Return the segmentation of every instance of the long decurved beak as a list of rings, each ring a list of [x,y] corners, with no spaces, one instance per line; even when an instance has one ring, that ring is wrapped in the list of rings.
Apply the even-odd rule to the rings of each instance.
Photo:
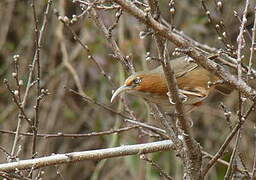
[[[124,86],[120,86],[114,93],[111,98],[111,104],[117,96],[123,92],[128,91],[126,90],[130,90],[133,88],[130,86],[122,85]]]

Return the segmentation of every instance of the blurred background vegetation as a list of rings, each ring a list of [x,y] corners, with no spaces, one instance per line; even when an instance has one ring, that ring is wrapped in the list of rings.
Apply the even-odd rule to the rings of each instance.
[[[40,114],[39,133],[85,133],[101,131],[128,126],[120,118],[93,104],[87,103],[80,97],[66,91],[64,87],[71,88],[77,90],[73,77],[63,64],[63,55],[60,49],[62,42],[67,46],[68,59],[76,71],[86,94],[98,102],[106,105],[118,111],[122,111],[122,102],[110,103],[111,93],[129,75],[117,60],[111,56],[113,52],[104,36],[89,16],[85,16],[71,26],[88,47],[96,60],[115,83],[115,87],[111,85],[88,57],[87,52],[73,39],[71,34],[56,17],[53,12],[53,8],[57,9],[61,15],[70,17],[81,13],[80,7],[71,1],[55,0],[50,10],[47,27],[42,40],[41,57],[41,80],[43,88],[48,89],[50,94],[41,101]],[[15,82],[12,76],[13,69],[13,55],[20,54],[19,65],[20,78],[24,81],[23,93],[28,80],[29,68],[35,52],[34,41],[34,25],[31,1],[27,0],[0,0],[0,129],[16,131],[18,115],[18,110],[13,102],[10,94],[2,82],[4,78],[8,79],[11,86],[15,88]],[[124,158],[117,158],[104,161],[84,161],[79,163],[45,168],[43,178],[48,179],[134,179],[138,180],[147,179],[160,179],[159,172],[135,155]],[[230,131],[229,124],[225,119],[223,111],[219,106],[222,101],[233,113],[231,120],[232,126],[237,120],[236,113],[238,109],[238,94],[235,90],[230,96],[225,97],[217,92],[213,93],[207,99],[205,104],[192,113],[192,117],[194,124],[192,131],[195,138],[206,151],[212,154],[216,153]],[[82,138],[38,138],[37,147],[38,156],[45,156],[54,153],[60,153],[104,148],[126,144],[133,144],[154,141],[156,138],[150,138],[138,129],[134,129],[127,132],[105,136]],[[151,36],[141,40],[138,35],[146,28],[140,22],[126,13],[123,13],[117,27],[112,31],[112,35],[116,40],[120,49],[124,56],[130,56],[133,61],[136,71],[155,67],[158,63],[145,61],[145,56],[147,52],[157,57],[156,47]],[[202,8],[200,0],[180,0],[175,2],[176,13],[174,19],[174,26],[193,39],[204,44],[217,48],[224,48],[223,44],[219,41],[214,28],[208,21],[207,17]],[[233,45],[235,46],[240,24],[232,11],[237,11],[240,17],[244,7],[244,1],[239,0],[223,1],[223,10],[221,14],[217,9],[215,1],[205,1],[211,13],[216,21],[223,19],[228,34]],[[242,131],[242,139],[239,149],[246,167],[251,171],[255,146],[255,128],[256,116],[255,111],[245,124]],[[177,179],[182,179],[182,168],[179,160],[174,153],[166,152],[148,155],[167,172]],[[151,117],[143,100],[126,94],[126,101],[138,119],[148,122]],[[21,149],[19,155],[20,160],[31,158],[31,137],[20,136],[19,143]],[[36,98],[36,88],[32,88],[25,109],[28,115],[33,118]],[[208,179],[223,179],[226,170],[225,166],[219,164],[210,171]],[[0,146],[10,152],[12,147],[14,136],[10,134],[0,134]],[[100,17],[108,27],[114,23],[115,13],[111,11],[99,11]],[[41,26],[47,1],[43,0],[36,0],[36,9]],[[253,25],[255,1],[251,1],[248,16],[247,28],[250,32]],[[171,19],[167,1],[160,1],[160,7],[162,15],[167,22]],[[229,161],[234,141],[223,158]],[[27,123],[22,121],[21,132],[29,131]],[[0,152],[0,163],[6,162],[6,153]],[[247,50],[244,55],[250,57]],[[59,36],[61,30],[64,36]],[[251,41],[247,41],[249,48]]]

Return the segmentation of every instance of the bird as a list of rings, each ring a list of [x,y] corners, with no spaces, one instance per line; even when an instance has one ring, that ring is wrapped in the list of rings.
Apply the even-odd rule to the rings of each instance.
[[[178,90],[180,96],[183,102],[185,112],[190,112],[196,107],[200,106],[205,98],[215,89],[222,93],[226,95],[232,93],[232,88],[225,84],[216,82],[221,82],[219,78],[202,67],[195,63],[193,59],[184,56],[171,60],[170,59],[170,64],[173,70],[174,70],[174,74],[177,80]],[[158,105],[166,112],[170,112],[175,110],[174,106],[167,94],[168,92],[168,88],[165,76],[163,71],[162,66],[156,68],[148,71],[140,71],[135,73],[131,75],[125,80],[124,84],[117,89],[113,94],[111,98],[111,103],[116,99],[118,95],[125,92],[144,98],[145,100]]]

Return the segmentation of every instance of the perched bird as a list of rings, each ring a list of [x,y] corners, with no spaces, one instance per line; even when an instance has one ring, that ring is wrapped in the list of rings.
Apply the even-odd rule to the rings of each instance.
[[[206,98],[213,89],[217,89],[224,94],[230,94],[233,89],[224,84],[220,84],[216,83],[219,79],[218,77],[212,74],[194,62],[189,60],[185,57],[181,57],[176,59],[171,60],[170,63],[174,71],[178,86],[180,95],[181,95],[185,109],[185,111],[191,111],[193,108],[202,104],[201,102]],[[146,99],[146,100],[159,105],[167,112],[174,110],[174,106],[171,104],[169,99],[167,95],[168,89],[165,77],[163,70],[161,66],[160,66],[152,70],[137,72],[131,75],[125,80],[124,84],[115,91],[111,99],[111,103],[120,93],[127,92],[139,96]]]

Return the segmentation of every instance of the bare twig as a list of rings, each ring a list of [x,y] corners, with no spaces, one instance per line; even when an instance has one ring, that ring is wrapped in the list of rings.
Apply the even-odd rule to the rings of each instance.
[[[36,62],[37,62],[39,52],[36,50],[34,55],[32,63],[29,69],[30,69],[29,75],[28,76],[28,80],[25,92],[21,103],[19,103],[19,108],[23,115],[25,114],[24,109],[24,108],[26,104],[29,92],[32,86],[31,83],[32,85],[33,74]],[[40,30],[38,35],[36,45],[37,43],[38,48],[40,48],[42,43],[42,39],[47,23],[47,18],[49,11],[51,3],[51,0],[48,0],[47,7],[44,16],[43,23]],[[21,122],[22,118],[18,118],[18,120],[16,130],[16,134],[14,140],[11,154],[14,155],[18,140],[19,133],[21,125]],[[28,118],[25,118],[32,128],[32,121],[31,124],[28,120]],[[38,28],[36,28],[37,30],[38,33]],[[38,90],[40,91],[42,90]],[[42,92],[38,92],[40,93]]]
[[[256,135],[254,131],[254,157],[253,164],[252,173],[251,180],[253,180],[256,175],[256,143],[255,138],[256,140]]]
[[[174,123],[168,121],[166,116],[161,112],[158,106],[154,104],[152,108],[153,108],[153,112],[156,116],[155,118],[161,123],[168,133],[169,137],[174,143],[174,144],[178,150],[178,147],[181,147],[181,142],[178,138],[178,136],[177,138],[178,132],[177,127],[173,127],[176,125],[171,125],[171,123],[174,124]]]
[[[174,18],[176,10],[175,9],[175,0],[169,0],[168,7],[169,5],[169,11],[171,15],[170,22],[172,29],[174,26]]]
[[[9,173],[0,171],[0,176],[1,176],[9,180],[15,179],[26,180],[31,180],[31,178],[29,178],[19,175],[15,173]]]
[[[98,13],[97,12],[94,8],[91,8],[90,13],[90,14],[93,18],[95,23],[97,26],[102,32],[107,39],[112,48],[112,49],[114,53],[115,57],[117,57],[119,61],[120,61],[124,68],[130,72],[134,73],[135,71],[134,67],[133,66],[128,60],[126,57],[124,57],[117,44],[114,38],[111,36],[109,35],[111,34],[101,18],[100,18]],[[120,14],[121,16],[121,13]]]
[[[16,104],[21,113],[22,118],[20,119],[24,119],[23,118],[27,121],[28,124],[32,126],[32,122],[31,119],[29,119],[20,103],[18,100],[18,96],[15,94],[15,90],[14,92],[9,85],[8,80],[6,79],[4,79],[4,83],[6,87],[9,91],[11,94],[13,98],[14,103]]]
[[[0,146],[0,149],[3,153],[4,151],[5,156],[6,154],[6,159],[12,158],[12,155],[4,148]],[[14,134],[15,134],[15,133],[14,132]]]
[[[69,24],[70,22],[68,18],[68,17],[64,16],[66,17],[61,17],[56,9],[55,10],[54,9],[55,13],[55,14],[58,18],[65,26],[71,33],[73,35],[73,39],[77,41],[87,53],[88,55],[88,59],[92,60],[96,66],[106,79],[114,86],[115,86],[110,76],[108,76],[102,67],[96,60],[92,54],[88,46],[84,43],[82,41],[72,28],[71,28]],[[69,66],[68,66],[69,68],[71,67]],[[65,63],[67,62],[66,60]],[[71,72],[73,72],[72,70]]]
[[[38,53],[36,50],[35,52],[32,63],[31,63],[30,67],[29,71],[30,70],[28,77],[28,80],[25,92],[23,97],[22,106],[23,107],[25,107],[28,96],[29,90],[30,90],[33,76],[34,68],[35,68],[37,53]],[[47,24],[47,17],[49,13],[52,0],[48,0],[48,1],[46,9],[44,16],[43,22],[41,28],[39,32],[38,43],[38,47],[41,47],[42,45],[42,40]]]
[[[202,172],[203,177],[205,176],[210,169],[223,154],[228,145],[234,136],[241,127],[245,121],[249,116],[254,109],[255,109],[256,103],[256,102],[254,102],[249,109],[241,119],[243,120],[241,121],[239,121],[235,127],[233,129],[226,139],[224,143],[223,143],[221,147],[211,160],[208,163]]]
[[[137,125],[132,125],[134,126],[129,126],[122,128],[117,129],[113,129],[106,131],[98,132],[94,132],[83,134],[78,134],[64,133],[50,134],[44,133],[46,134],[38,133],[37,135],[38,137],[47,138],[56,138],[60,137],[65,138],[80,138],[87,137],[100,136],[123,132],[128,131],[132,129],[138,128],[141,126]],[[0,130],[0,133],[7,134],[15,134],[15,132],[6,130]],[[32,133],[28,133],[20,132],[20,135],[25,136],[33,136],[33,134]],[[1,146],[0,148],[1,150]]]
[[[219,41],[220,39],[221,41],[226,48],[228,52],[228,54],[232,56],[233,57],[235,57],[235,53],[234,55],[235,50],[233,45],[231,45],[231,44],[227,38],[227,32],[224,31],[225,27],[223,21],[221,20],[218,25],[217,23],[216,26],[213,19],[211,16],[210,12],[207,8],[204,0],[201,0],[202,4],[202,6],[208,18],[209,22],[213,25],[215,30],[216,30],[218,37]],[[220,7],[219,5],[218,7]],[[223,4],[222,5],[223,7]]]
[[[249,4],[249,0],[246,0],[245,8],[243,14],[242,23],[240,27],[240,31],[237,39],[238,44],[237,55],[237,69],[238,77],[238,81],[241,81],[242,77],[242,68],[241,64],[242,58],[242,53],[241,55],[242,50],[245,46],[244,38],[243,34],[244,32],[245,24],[247,21],[246,15],[247,15],[248,8]]]
[[[122,14],[123,14],[123,10],[120,8],[119,8],[116,13],[115,15],[116,17],[115,21],[108,29],[109,34],[109,38],[107,39],[110,39],[112,35],[112,32],[117,26]]]
[[[124,119],[124,121],[135,125],[139,125],[141,127],[145,127],[143,128],[149,129],[155,132],[160,133],[162,134],[160,135],[164,135],[167,139],[168,138],[170,137],[166,135],[166,131],[160,128],[152,126],[153,125],[146,124],[135,120],[129,119]]]
[[[236,11],[234,11],[234,16],[238,19],[239,23],[243,24],[242,23],[242,20],[241,19]],[[244,30],[246,33],[249,39],[252,40],[252,37],[248,29],[246,27]]]
[[[210,169],[217,161],[223,154],[229,143],[230,143],[234,136],[241,127],[243,122],[245,121],[242,122],[239,122],[231,132],[228,136],[225,141],[222,145],[221,147],[211,160],[210,160],[202,172],[202,176],[205,177],[205,176]]]
[[[86,97],[71,89],[69,89],[69,91],[83,98],[85,101],[96,105],[113,114],[122,117],[125,122],[128,122],[135,125],[139,125],[140,127],[148,129],[160,135],[168,138],[168,136],[164,133],[166,133],[163,129],[152,126],[135,120],[119,112],[118,112],[103,104],[101,104],[90,98]]]
[[[164,171],[158,164],[151,160],[147,158],[145,154],[141,154],[143,155],[140,155],[140,159],[144,160],[150,164],[160,172],[160,175],[169,180],[174,180],[171,176],[167,174],[168,173]]]
[[[242,153],[238,151],[237,154],[238,161],[240,161],[241,167],[243,167],[244,170],[243,173],[248,179],[252,176],[252,173],[249,173],[249,171],[247,167],[246,168],[245,158],[246,157],[242,156]],[[233,166],[233,170],[237,170],[238,168],[238,166]]]
[[[34,157],[36,152],[36,137],[38,129],[39,119],[39,111],[40,101],[39,97],[41,92],[40,82],[41,81],[40,77],[40,50],[41,48],[39,44],[39,28],[37,14],[35,4],[35,0],[32,0],[31,6],[32,6],[34,22],[35,40],[35,55],[36,53],[35,59],[37,67],[37,73],[36,77],[37,87],[37,93],[36,104],[34,108],[35,110],[35,117],[33,120],[33,134],[34,132],[32,147],[32,157]]]
[[[224,111],[224,115],[230,129],[231,130],[232,130],[231,117],[231,111],[222,103],[221,102],[220,106],[223,110]]]
[[[231,179],[230,178],[231,174],[233,167],[232,168],[234,161],[235,157],[238,150],[238,146],[240,141],[241,136],[240,138],[241,129],[241,127],[238,131],[236,139],[235,146],[232,152],[231,158],[230,159],[228,168],[224,177],[225,180]]]
[[[252,37],[251,44],[250,55],[249,62],[248,71],[248,75],[250,76],[252,72],[252,63],[254,52],[255,54],[256,46],[255,40],[256,38],[256,6],[254,9],[254,24],[252,30]]]
[[[237,40],[238,45],[237,52],[237,68],[238,80],[239,82],[242,78],[242,67],[241,63],[242,59],[242,50],[245,46],[244,32],[245,24],[247,21],[247,17],[246,19],[249,4],[249,0],[246,0],[245,7],[242,20],[240,27],[240,31]],[[236,139],[235,147],[234,147],[230,160],[230,164],[227,170],[224,178],[225,180],[230,179],[231,174],[232,172],[232,168],[234,161],[234,160],[236,157],[236,152],[238,151],[239,141],[240,143],[241,127],[238,131]],[[239,120],[240,125],[242,121],[245,121],[242,118],[242,102],[243,104],[242,95],[240,91],[239,92],[238,94],[239,98],[239,108],[238,112]]]
[[[228,167],[229,166],[229,162],[226,161],[221,159],[218,159],[217,162]],[[204,156],[204,158],[211,158],[211,160],[214,156],[208,153],[209,152],[202,151],[202,152]],[[241,169],[237,167],[237,168],[233,170],[235,170],[241,172],[239,173],[243,173],[246,171],[243,169]],[[253,174],[249,173],[250,176]]]
[[[61,43],[61,49],[63,56],[63,60],[64,64],[71,74],[73,78],[78,89],[79,93],[83,94],[83,96],[87,96],[84,92],[83,88],[78,75],[76,71],[73,67],[68,60],[68,56],[67,49],[65,43]]]

